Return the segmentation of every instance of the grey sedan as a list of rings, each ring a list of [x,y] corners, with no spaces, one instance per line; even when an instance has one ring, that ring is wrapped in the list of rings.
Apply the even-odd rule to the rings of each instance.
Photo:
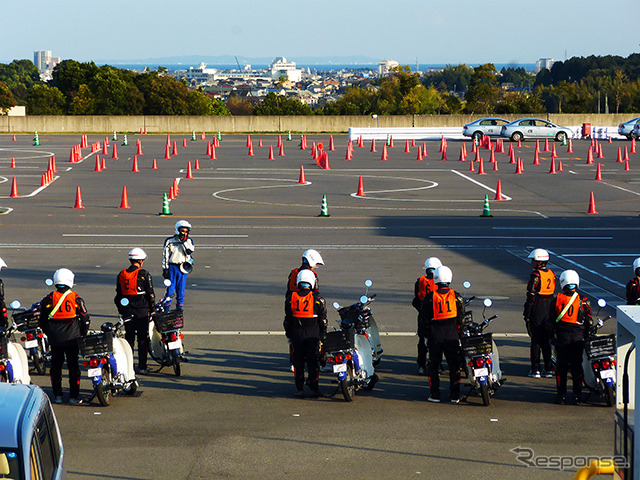
[[[500,136],[501,127],[509,123],[507,120],[495,117],[490,118],[483,118],[470,123],[463,126],[463,135],[475,139],[480,139],[483,135],[494,136]]]
[[[618,129],[618,134],[626,137],[630,140],[634,135],[633,130],[636,125],[640,125],[640,116],[632,119],[625,122],[619,124]]]
[[[513,141],[524,140],[530,138],[536,139],[541,138],[550,138],[559,141],[563,141],[572,135],[571,129],[557,125],[545,120],[536,118],[523,118],[510,123],[502,127],[501,136],[510,138]]]

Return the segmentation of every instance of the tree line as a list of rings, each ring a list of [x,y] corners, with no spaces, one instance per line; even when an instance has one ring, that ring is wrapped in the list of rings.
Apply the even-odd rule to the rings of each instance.
[[[54,68],[51,81],[40,81],[38,70],[30,60],[16,60],[9,64],[0,64],[0,111],[16,105],[25,105],[29,115],[371,115],[507,114],[574,113],[627,113],[640,112],[640,54],[633,54],[626,58],[615,56],[574,57],[533,75],[520,68],[502,68],[499,72],[491,62],[474,68],[464,65],[450,65],[441,70],[420,75],[406,66],[396,67],[389,76],[358,81],[341,90],[336,101],[313,108],[297,99],[270,93],[258,103],[232,93],[226,104],[209,96],[200,89],[189,89],[187,84],[168,75],[165,68],[141,73],[109,66],[96,66],[94,62],[64,61]]]

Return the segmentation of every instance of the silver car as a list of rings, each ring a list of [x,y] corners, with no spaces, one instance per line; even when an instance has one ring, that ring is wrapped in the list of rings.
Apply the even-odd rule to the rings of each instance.
[[[478,140],[484,135],[491,136],[500,136],[502,126],[509,124],[508,120],[495,117],[491,117],[487,118],[482,118],[463,126],[463,135]]]
[[[637,124],[636,124],[628,137],[629,138],[631,138],[640,139],[640,123],[639,123]]]
[[[572,135],[571,129],[557,125],[545,120],[537,118],[523,118],[510,123],[502,127],[501,136],[510,138],[513,141],[523,140],[531,138],[533,139],[546,138],[554,139],[558,141],[563,141]]]
[[[618,134],[626,137],[630,140],[634,134],[633,129],[638,125],[640,125],[640,116],[632,119],[625,122],[619,124],[618,129]]]

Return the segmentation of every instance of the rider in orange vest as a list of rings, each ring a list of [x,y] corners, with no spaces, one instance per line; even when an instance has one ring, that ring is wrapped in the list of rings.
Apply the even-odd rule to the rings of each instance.
[[[86,334],[89,327],[89,315],[83,300],[72,289],[74,282],[74,273],[65,268],[61,268],[54,273],[53,280],[56,290],[42,299],[40,311],[40,325],[47,337],[51,348],[51,363],[50,374],[53,393],[55,403],[62,403],[62,368],[66,357],[67,367],[69,371],[70,397],[69,403],[74,404],[80,402],[79,396],[80,386],[80,369],[78,363],[79,348],[76,340]]]
[[[422,302],[427,294],[432,292],[436,289],[433,278],[433,274],[436,268],[442,266],[441,261],[436,257],[430,257],[425,262],[425,274],[416,280],[414,288],[414,297],[411,305],[418,311],[418,322],[417,333],[419,340],[417,347],[417,353],[418,375],[426,375],[427,354],[428,350],[426,328],[426,322],[422,321],[422,317],[419,315],[421,310]]]
[[[125,338],[130,345],[133,353],[136,336],[138,345],[138,373],[144,375],[148,373],[147,366],[147,356],[149,344],[148,332],[149,318],[155,303],[155,298],[152,280],[150,273],[142,268],[144,262],[147,257],[146,253],[140,248],[133,248],[128,255],[130,266],[119,273],[116,282],[116,294],[114,301],[119,313],[125,318],[132,319],[125,323]],[[125,307],[120,302],[124,297],[129,301]]]
[[[531,339],[530,354],[531,369],[529,376],[533,378],[540,378],[544,376],[548,378],[553,378],[553,364],[551,348],[551,339],[553,332],[553,321],[550,317],[553,303],[555,298],[555,273],[546,267],[549,259],[549,253],[543,249],[534,249],[529,256],[533,270],[530,275],[527,287],[527,294],[523,314],[527,331]],[[544,359],[544,370],[541,370],[540,358],[541,352]]]
[[[311,391],[311,396],[315,398],[323,395],[319,391],[319,363],[320,340],[326,332],[327,325],[325,300],[314,289],[315,283],[315,275],[308,269],[304,269],[298,273],[296,285],[299,290],[290,292],[285,298],[285,319],[283,324],[287,338],[291,340],[293,355],[294,376],[296,388],[296,397],[303,399],[305,379],[304,370],[306,365],[308,372],[308,385]]]
[[[626,286],[626,291],[627,305],[640,305],[640,258],[634,259],[633,266],[634,277],[629,281]]]
[[[324,265],[323,260],[319,252],[312,249],[308,249],[303,253],[301,266],[292,270],[288,277],[286,294],[289,294],[289,292],[298,290],[297,283],[297,276],[300,271],[307,269],[311,270],[315,274],[316,279],[314,291],[319,291],[318,276],[314,269],[318,265]]]
[[[430,389],[430,395],[427,401],[439,403],[441,399],[439,385],[439,365],[441,364],[443,353],[446,358],[450,374],[450,401],[458,404],[460,397],[460,345],[459,334],[465,310],[462,297],[449,286],[452,280],[452,272],[447,266],[440,266],[434,272],[434,280],[437,287],[434,292],[427,293],[422,303],[421,316],[426,321],[429,349],[429,364],[428,369]]]
[[[560,284],[563,291],[557,295],[553,311],[555,326],[556,347],[558,364],[556,373],[557,391],[556,403],[564,405],[566,401],[567,379],[567,372],[571,371],[573,386],[573,399],[576,404],[580,403],[580,397],[584,375],[582,364],[582,356],[588,331],[592,324],[591,308],[587,297],[582,296],[576,291],[580,281],[578,273],[573,270],[565,270],[560,277]]]

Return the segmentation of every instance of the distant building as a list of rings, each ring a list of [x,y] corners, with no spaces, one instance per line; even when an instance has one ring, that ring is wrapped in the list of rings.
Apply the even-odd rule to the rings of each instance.
[[[543,69],[546,69],[551,70],[552,67],[555,62],[554,59],[550,58],[540,58],[536,63],[535,72],[538,73]]]
[[[302,80],[302,71],[304,70],[296,68],[296,62],[288,62],[285,57],[277,57],[268,68],[271,73],[271,78],[276,79],[283,77],[290,81],[296,83]]]
[[[205,63],[201,63],[197,68],[190,67],[186,72],[184,77],[190,85],[200,85],[204,84],[211,79],[213,79],[218,70],[214,69],[208,68]]]
[[[59,64],[61,60],[60,57],[52,57],[52,53],[49,49],[48,51],[34,51],[34,65],[38,68],[40,75],[41,80],[47,80],[51,79],[51,74],[55,66]]]
[[[378,65],[378,75],[381,76],[389,75],[390,74],[392,69],[399,66],[398,62],[394,60],[382,60]]]

